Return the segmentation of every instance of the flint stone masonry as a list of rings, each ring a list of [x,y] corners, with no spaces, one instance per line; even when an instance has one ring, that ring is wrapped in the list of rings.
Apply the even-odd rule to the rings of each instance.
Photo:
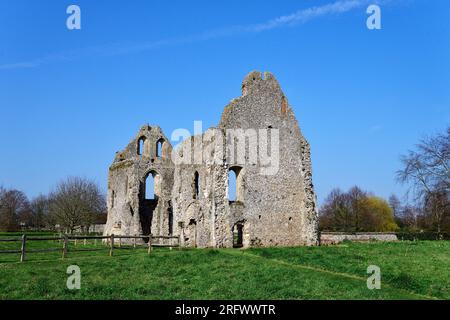
[[[149,234],[166,236],[171,235],[180,236],[181,244],[188,247],[238,247],[318,245],[318,218],[315,195],[313,186],[309,144],[303,136],[293,111],[273,74],[254,71],[247,76],[242,83],[242,96],[233,100],[225,108],[218,126],[207,130],[203,134],[188,138],[175,151],[159,127],[146,125],[142,127],[137,135],[122,152],[118,152],[109,171],[108,194],[108,219],[104,234],[129,235]],[[236,201],[228,200],[229,184],[228,178],[230,170],[236,174]],[[149,176],[154,179],[154,199],[145,199],[146,182]],[[238,139],[235,134],[245,132],[244,138]],[[251,139],[258,142],[255,148],[251,147]],[[260,156],[270,154],[269,160]]]
[[[320,235],[320,243],[323,245],[327,245],[338,244],[346,240],[350,241],[359,242],[380,241],[387,242],[398,241],[397,235],[394,233],[344,233],[322,232]]]

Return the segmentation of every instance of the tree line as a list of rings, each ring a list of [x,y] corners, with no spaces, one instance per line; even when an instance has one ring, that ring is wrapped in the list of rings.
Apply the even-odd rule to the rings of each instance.
[[[438,233],[445,232],[450,232],[450,126],[445,132],[421,139],[414,149],[400,157],[402,168],[396,172],[396,181],[409,187],[405,198],[412,200],[403,202],[395,195],[391,195],[387,201],[372,194],[356,186],[345,192],[338,189],[332,190],[325,200],[319,211],[320,215],[320,229],[328,231],[359,232],[376,232],[399,231],[416,232],[429,231]]]
[[[96,183],[85,178],[75,177],[70,177],[57,184],[53,191],[46,195],[41,195],[29,200],[24,192],[14,189],[6,189],[0,186],[0,231],[47,230],[53,230],[58,229],[63,232],[72,233],[79,229],[87,233],[91,225],[106,222],[106,202],[104,194]]]
[[[348,192],[344,192],[339,189],[333,189],[326,199],[320,210],[320,226],[322,230],[333,231],[356,232],[377,232],[396,231],[399,229],[394,218],[393,211],[387,202],[383,199],[375,196],[355,186],[351,188]]]

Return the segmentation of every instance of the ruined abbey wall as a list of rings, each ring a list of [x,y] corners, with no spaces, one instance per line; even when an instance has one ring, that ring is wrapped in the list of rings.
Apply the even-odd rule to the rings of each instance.
[[[174,166],[171,160],[172,147],[158,126],[152,127],[145,125],[140,130],[138,134],[123,151],[117,153],[114,162],[109,170],[108,193],[108,218],[104,234],[127,235],[157,234],[166,235],[170,234],[169,217],[171,213],[171,195],[173,183]],[[148,175],[154,176],[155,186],[154,199],[146,199],[145,192]]]
[[[303,136],[293,112],[276,79],[269,73],[252,72],[244,80],[242,87],[242,96],[234,100],[225,108],[218,126],[186,140],[173,152],[171,145],[158,127],[144,126],[124,151],[118,154],[110,169],[109,188],[108,223],[104,234],[145,234],[164,235],[173,234],[181,236],[182,245],[191,247],[278,246],[313,245],[318,243],[316,200],[313,187],[309,144]],[[156,200],[143,200],[143,192],[148,174],[154,175]],[[234,171],[236,178],[236,199],[229,200],[229,171]],[[159,157],[156,153],[157,141],[163,141],[163,152]],[[143,137],[147,143],[144,152],[139,151],[139,142]]]

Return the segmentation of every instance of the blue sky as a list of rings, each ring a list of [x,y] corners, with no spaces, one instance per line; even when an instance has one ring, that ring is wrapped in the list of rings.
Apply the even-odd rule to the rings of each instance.
[[[124,147],[144,123],[159,124],[169,137],[175,128],[193,129],[193,121],[202,120],[204,129],[217,124],[224,106],[232,99],[239,96],[242,78],[253,69],[275,73],[296,114],[303,132],[311,144],[315,186],[320,202],[334,186],[346,189],[355,184],[386,198],[393,192],[402,195],[405,189],[394,182],[394,173],[400,167],[399,156],[413,146],[422,135],[442,131],[450,122],[450,0],[393,0],[381,2],[382,30],[366,29],[366,7],[375,1],[291,0],[164,1],[44,0],[36,1],[0,0],[0,185],[21,189],[31,197],[48,191],[60,180],[69,175],[91,177],[106,189],[108,168],[116,152]],[[72,4],[80,5],[82,29],[70,31],[66,28],[66,8]]]

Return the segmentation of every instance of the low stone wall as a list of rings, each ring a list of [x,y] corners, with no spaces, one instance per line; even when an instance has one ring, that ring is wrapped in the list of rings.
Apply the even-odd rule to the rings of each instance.
[[[97,224],[95,225],[91,225],[89,228],[89,233],[96,233],[103,234],[106,224]]]
[[[320,241],[321,245],[325,245],[336,244],[340,243],[346,240],[357,242],[382,241],[388,242],[395,241],[399,241],[395,233],[375,233],[377,232],[369,233],[371,232],[363,233],[351,233],[329,232],[322,232],[320,235]]]

